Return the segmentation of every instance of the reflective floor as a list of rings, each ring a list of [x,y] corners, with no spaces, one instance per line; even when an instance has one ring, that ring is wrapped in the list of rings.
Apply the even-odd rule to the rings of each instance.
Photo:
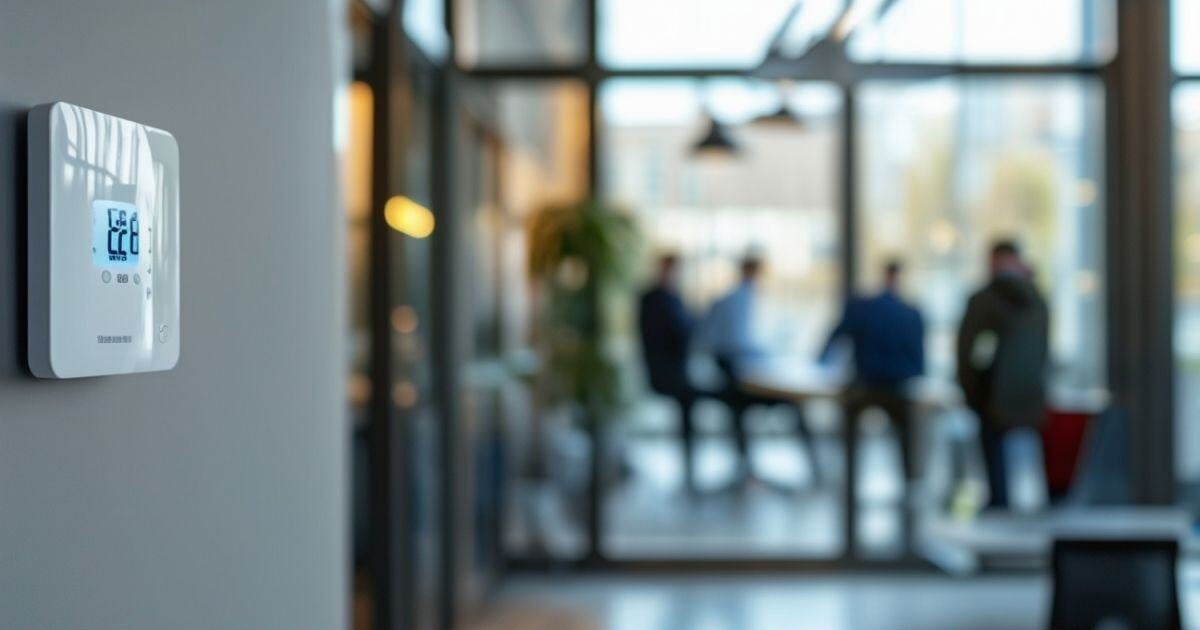
[[[699,494],[685,491],[678,412],[669,400],[650,398],[614,432],[607,467],[612,472],[605,498],[604,552],[614,558],[683,557],[757,557],[820,559],[838,557],[846,546],[841,500],[845,473],[840,411],[834,406],[810,405],[805,414],[814,442],[811,452],[796,433],[796,415],[786,407],[755,408],[747,420],[753,470],[765,482],[731,486],[737,465],[728,409],[710,400],[697,407],[696,472]],[[546,442],[546,476],[540,480],[520,479],[514,483],[505,531],[508,550],[514,554],[546,552],[552,557],[577,558],[585,553],[584,508],[591,440],[576,427],[549,427]],[[898,441],[885,416],[869,413],[864,416],[859,437],[859,549],[867,555],[885,557],[901,553],[900,519],[901,475]],[[821,483],[814,483],[813,471],[819,471]]]
[[[672,428],[678,421],[669,405],[648,404],[622,444],[629,475],[608,493],[605,551],[614,557],[688,557],[755,556],[811,558],[835,558],[845,548],[841,504],[844,463],[839,421],[817,411],[808,418],[814,432],[816,463],[808,456],[793,428],[796,418],[785,408],[753,410],[748,420],[752,435],[751,455],[755,472],[767,482],[727,488],[737,463],[730,436],[726,433],[727,413],[717,405],[698,409],[698,424],[708,431],[695,447],[699,496],[684,492],[681,444]],[[894,435],[883,422],[867,424],[860,439],[859,492],[863,513],[859,534],[860,547],[883,554],[899,552],[900,462]],[[819,468],[821,483],[814,483],[814,467]]]
[[[813,575],[805,577],[642,577],[632,578],[590,577],[565,580],[541,578],[517,580],[505,587],[487,622],[477,626],[482,630],[554,628],[609,630],[793,630],[799,628],[818,630],[879,630],[900,628],[930,630],[1013,630],[1044,628],[1049,606],[1049,581],[1041,576],[992,577],[963,580],[935,576],[847,577]]]
[[[1050,581],[1040,572],[955,578],[933,574],[852,575],[756,576],[553,576],[524,577],[507,579],[485,621],[471,627],[480,630],[631,630],[792,630],[800,628],[818,630],[1015,630],[1044,628],[1049,614]],[[1200,628],[1200,619],[1194,612],[1200,608],[1200,572],[1189,566],[1180,576],[1185,627]]]

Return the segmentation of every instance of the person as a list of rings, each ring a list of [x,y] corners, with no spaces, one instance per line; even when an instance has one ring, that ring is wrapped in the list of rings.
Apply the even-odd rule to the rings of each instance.
[[[957,338],[957,377],[968,405],[979,417],[990,490],[989,506],[1003,507],[1008,505],[1007,470],[1004,452],[1004,439],[1010,430],[1023,427],[1038,427],[1045,418],[1044,376],[1047,369],[1049,318],[1047,305],[1034,284],[1030,270],[1023,261],[1015,241],[1003,240],[992,245],[989,262],[992,279],[969,299]]]
[[[911,483],[917,478],[912,453],[910,404],[904,388],[910,380],[923,374],[925,369],[924,324],[921,313],[898,294],[903,265],[898,261],[890,261],[885,265],[883,289],[876,295],[864,298],[854,298],[847,302],[840,320],[830,334],[821,356],[827,363],[841,340],[849,340],[853,347],[854,377],[847,392],[847,440],[856,439],[857,420],[864,410],[874,407],[883,410],[897,426],[905,478]]]
[[[698,399],[709,393],[695,388],[689,379],[687,366],[690,343],[695,324],[677,289],[678,255],[666,254],[659,258],[654,283],[639,298],[638,323],[647,377],[652,391],[674,400],[680,409],[686,483],[690,491],[695,489],[695,476],[693,462],[693,447],[694,439],[693,408]]]
[[[748,367],[766,357],[766,353],[753,337],[753,324],[759,284],[764,266],[763,261],[757,255],[749,254],[739,263],[739,281],[731,291],[712,304],[701,325],[701,342],[711,353],[725,381],[721,396],[733,411],[732,429],[739,461],[739,477],[743,480],[753,477],[745,420],[748,410],[755,406],[787,405],[794,410],[798,418],[797,429],[804,441],[814,482],[819,482],[820,475],[810,434],[801,409],[792,401],[746,390],[742,385],[744,373]]]
[[[757,256],[749,255],[740,261],[738,282],[731,291],[713,302],[704,320],[703,330],[704,344],[712,353],[722,374],[730,381],[736,381],[739,371],[765,354],[753,337],[754,310],[757,299],[758,286],[763,269],[763,263]]]

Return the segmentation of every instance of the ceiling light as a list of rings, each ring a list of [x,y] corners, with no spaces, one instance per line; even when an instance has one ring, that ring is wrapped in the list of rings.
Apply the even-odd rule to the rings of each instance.
[[[404,196],[396,196],[389,199],[385,205],[384,213],[387,224],[393,229],[414,238],[422,239],[431,235],[435,227],[435,217],[430,210],[409,198]]]
[[[692,147],[692,154],[697,157],[704,158],[723,158],[734,157],[740,152],[740,148],[730,138],[724,126],[710,116],[708,129],[704,136]]]

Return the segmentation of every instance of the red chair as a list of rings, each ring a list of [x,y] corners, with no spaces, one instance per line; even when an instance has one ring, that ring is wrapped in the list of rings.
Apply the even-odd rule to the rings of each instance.
[[[1086,413],[1054,409],[1048,409],[1046,421],[1041,431],[1046,482],[1049,495],[1052,499],[1062,498],[1070,489],[1074,479],[1080,453],[1092,416]]]

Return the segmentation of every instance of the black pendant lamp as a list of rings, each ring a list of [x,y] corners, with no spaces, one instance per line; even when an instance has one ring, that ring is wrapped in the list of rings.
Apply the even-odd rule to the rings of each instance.
[[[780,80],[775,83],[780,103],[776,109],[752,119],[750,124],[755,126],[781,128],[802,128],[806,125],[803,119],[795,114],[788,106],[788,96],[792,89],[792,83],[787,80]]]
[[[778,127],[801,128],[805,126],[804,120],[797,116],[788,108],[786,103],[781,102],[780,106],[774,111],[758,116],[751,121],[751,125],[766,127]]]
[[[705,134],[692,148],[693,156],[706,159],[713,158],[723,159],[737,156],[740,150],[739,146],[732,140],[724,126],[710,115],[709,120],[709,127]]]

